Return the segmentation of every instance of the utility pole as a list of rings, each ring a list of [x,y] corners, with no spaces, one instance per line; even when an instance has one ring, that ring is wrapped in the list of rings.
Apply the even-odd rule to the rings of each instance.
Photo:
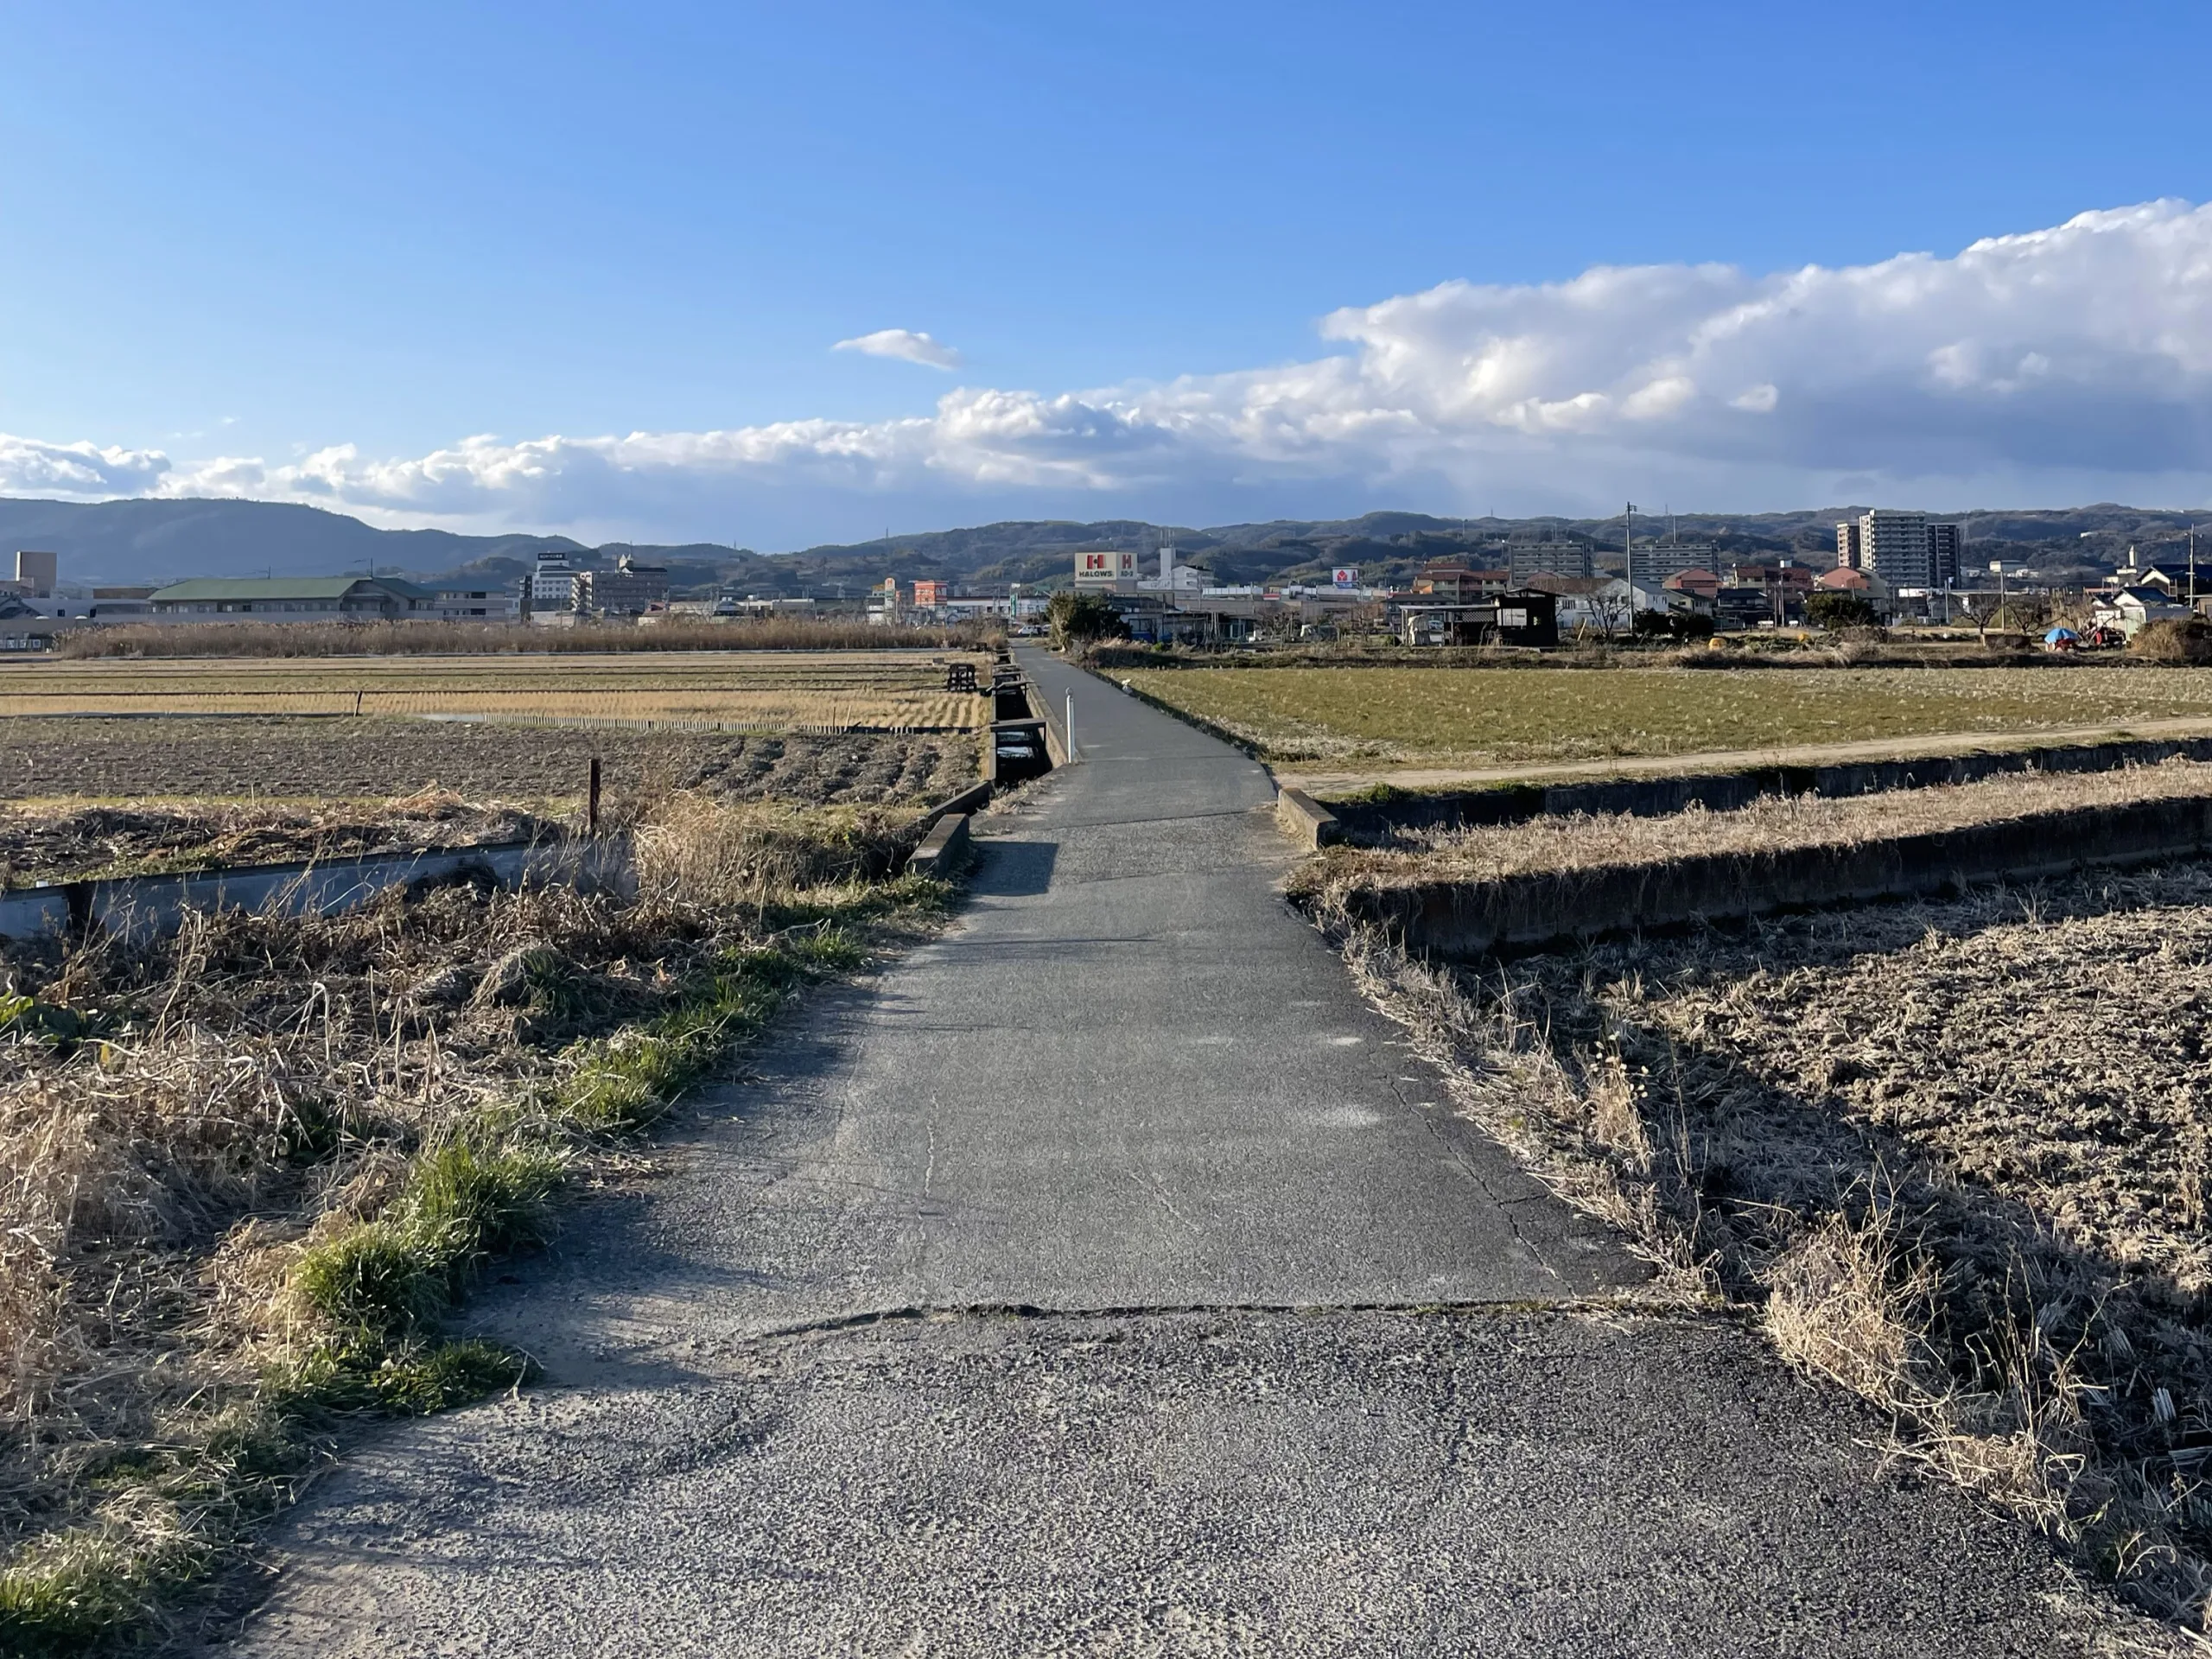
[[[1630,584],[1632,602],[1634,575],[1632,522],[1636,508],[1631,501],[1625,505],[1624,520],[1624,557],[1628,581]]]

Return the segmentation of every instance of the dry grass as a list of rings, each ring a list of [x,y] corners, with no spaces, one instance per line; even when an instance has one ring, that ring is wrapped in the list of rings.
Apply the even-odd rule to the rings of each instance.
[[[1225,731],[1273,760],[1366,760],[1466,766],[1752,750],[1961,733],[2031,733],[2126,721],[2212,715],[2212,671],[2081,665],[2066,669],[1827,668],[1780,673],[1711,673],[1684,668],[1618,668],[1533,672],[1482,668],[1205,668],[1132,671],[1122,676],[1147,695]]]
[[[1448,1068],[1462,1108],[1500,1135],[1568,1199],[1627,1230],[1681,1294],[1717,1296],[1753,1315],[1792,1361],[1852,1389],[1888,1414],[1896,1455],[1985,1493],[2035,1522],[2147,1610],[2201,1631],[2212,1583],[2212,1243],[2204,1208],[2212,1063],[2198,1047],[2199,1010],[2212,1004],[2212,870],[2187,867],[1792,919],[1687,939],[1626,941],[1482,969],[1422,965],[1372,937],[1346,942],[1370,990]]]
[[[852,961],[872,930],[903,927],[940,900],[941,888],[888,874],[913,837],[912,812],[727,807],[677,797],[638,815],[636,898],[457,887],[328,918],[232,913],[195,917],[168,942],[0,944],[0,1643],[93,1639],[141,1617],[177,1580],[205,1567],[302,1471],[310,1429],[335,1409],[424,1410],[516,1379],[511,1357],[437,1338],[437,1317],[486,1255],[534,1237],[556,1184],[661,1109],[810,976]]]
[[[879,652],[690,653],[652,658],[575,655],[557,657],[215,659],[147,663],[124,660],[0,664],[0,716],[30,717],[70,714],[458,715],[554,722],[650,721],[747,731],[977,730],[991,718],[988,699],[944,690],[946,664],[962,660],[988,672],[985,658],[969,653]]]
[[[985,626],[938,628],[881,627],[858,619],[772,618],[721,621],[667,617],[650,624],[612,623],[561,628],[440,621],[292,623],[207,623],[128,626],[65,634],[55,654],[67,659],[219,657],[315,658],[433,654],[497,656],[619,652],[872,651],[887,648],[948,650],[971,648],[996,636],[997,629]]]
[[[1970,783],[1844,798],[1765,796],[1738,810],[1718,812],[1700,807],[1656,817],[1577,814],[1537,817],[1516,824],[1401,830],[1379,849],[1338,849],[1300,873],[1301,893],[1341,894],[1353,887],[1380,888],[1439,881],[1484,881],[1545,872],[1661,865],[1681,859],[1717,855],[1753,855],[1814,846],[1849,846],[2070,809],[2212,795],[2212,765],[2177,760],[2153,766],[2083,773],[2030,772],[2002,775]]]

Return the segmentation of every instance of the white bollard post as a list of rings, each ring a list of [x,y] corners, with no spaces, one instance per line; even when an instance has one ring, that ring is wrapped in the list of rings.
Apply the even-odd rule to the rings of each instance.
[[[1065,695],[1065,731],[1069,763],[1073,764],[1077,759],[1075,732],[1075,700],[1071,689]]]

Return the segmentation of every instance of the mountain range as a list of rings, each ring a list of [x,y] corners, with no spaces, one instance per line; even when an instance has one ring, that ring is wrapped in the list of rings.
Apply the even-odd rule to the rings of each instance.
[[[149,584],[200,576],[334,575],[360,569],[423,576],[461,575],[502,584],[519,575],[543,550],[558,550],[588,568],[626,553],[669,568],[675,590],[783,595],[852,594],[888,575],[982,582],[1065,581],[1078,548],[1124,548],[1150,558],[1164,543],[1225,583],[1325,581],[1333,566],[1358,566],[1365,581],[1397,582],[1436,559],[1482,560],[1486,550],[1510,536],[1584,537],[1605,549],[1621,545],[1624,518],[1458,518],[1384,511],[1343,520],[1275,522],[1198,528],[1128,520],[1006,522],[774,554],[711,543],[586,545],[565,537],[467,535],[439,530],[384,530],[313,506],[224,499],[124,500],[92,504],[0,499],[0,563],[15,547],[57,551],[65,583]],[[2164,564],[2184,561],[2191,522],[2212,514],[2099,504],[2083,507],[1931,515],[1965,524],[1974,569],[1985,558],[2025,565],[2054,581],[2086,579],[2120,564],[2130,546]],[[1715,562],[1783,556],[1823,565],[1834,558],[1835,522],[1864,511],[1856,505],[1779,513],[1638,516],[1638,542],[1670,537],[1715,546]]]

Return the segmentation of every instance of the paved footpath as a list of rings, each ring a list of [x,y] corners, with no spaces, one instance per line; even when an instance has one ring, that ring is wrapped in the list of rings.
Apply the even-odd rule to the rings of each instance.
[[[524,1395],[377,1434],[276,1529],[273,1593],[219,1649],[251,1655],[1228,1654],[2036,1654],[2163,1650],[2163,1643],[2079,1591],[2037,1539],[1948,1490],[1903,1483],[1867,1448],[1878,1427],[1835,1395],[1796,1380],[1736,1327],[1639,1309],[1634,1262],[1442,1107],[1443,1089],[1274,891],[1287,855],[1269,821],[1269,780],[1245,757],[1048,658],[1027,664],[1055,704],[1073,686],[1083,756],[993,816],[962,919],[871,982],[831,992],[672,1135],[661,1178],[581,1206],[558,1249],[476,1308],[474,1326],[539,1355],[547,1379]]]

